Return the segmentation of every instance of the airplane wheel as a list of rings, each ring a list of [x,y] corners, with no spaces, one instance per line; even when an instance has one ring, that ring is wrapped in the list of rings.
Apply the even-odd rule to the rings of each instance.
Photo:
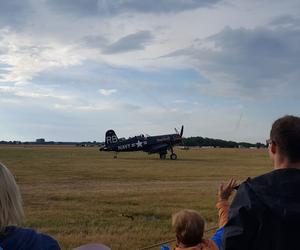
[[[162,160],[166,159],[166,154],[160,154],[160,159]]]
[[[174,153],[170,155],[170,159],[172,160],[176,160],[177,159],[177,155]]]

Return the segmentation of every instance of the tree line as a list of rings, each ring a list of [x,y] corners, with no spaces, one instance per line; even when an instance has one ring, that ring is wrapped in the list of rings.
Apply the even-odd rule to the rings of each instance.
[[[255,143],[242,142],[228,141],[220,139],[216,139],[203,137],[198,136],[196,137],[183,138],[182,141],[182,146],[189,146],[208,147],[212,147],[231,148],[238,148],[242,147],[247,148],[254,147],[258,148],[262,148],[266,147],[266,145],[259,142]]]

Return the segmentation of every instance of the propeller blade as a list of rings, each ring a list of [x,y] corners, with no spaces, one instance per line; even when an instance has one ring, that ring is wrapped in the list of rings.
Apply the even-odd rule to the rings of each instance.
[[[183,135],[184,126],[182,125],[180,133],[180,137],[184,136]]]
[[[180,133],[178,131],[177,128],[174,128],[174,129],[177,135],[178,134]]]

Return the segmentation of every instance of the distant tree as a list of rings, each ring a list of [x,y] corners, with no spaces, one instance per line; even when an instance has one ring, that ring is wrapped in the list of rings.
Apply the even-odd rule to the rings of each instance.
[[[256,148],[264,147],[264,144],[260,143],[252,144],[253,143],[244,142],[240,142],[228,141],[220,139],[205,138],[199,136],[195,137],[183,138],[182,142],[182,146],[190,146],[207,147],[211,147],[230,148],[235,148],[242,147],[246,148],[253,147],[258,147]]]

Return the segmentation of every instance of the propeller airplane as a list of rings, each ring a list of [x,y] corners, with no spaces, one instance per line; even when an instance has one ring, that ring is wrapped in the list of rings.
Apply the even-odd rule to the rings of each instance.
[[[147,154],[152,154],[156,153],[160,155],[160,159],[166,159],[166,157],[168,150],[171,151],[170,158],[172,160],[177,160],[177,155],[175,154],[173,149],[174,145],[178,144],[182,142],[182,138],[184,126],[182,126],[180,133],[175,127],[175,134],[170,134],[154,136],[146,136],[142,135],[131,137],[127,139],[122,138],[118,138],[114,130],[108,130],[105,135],[105,144],[98,150],[103,151],[122,152],[143,151],[149,153]]]

